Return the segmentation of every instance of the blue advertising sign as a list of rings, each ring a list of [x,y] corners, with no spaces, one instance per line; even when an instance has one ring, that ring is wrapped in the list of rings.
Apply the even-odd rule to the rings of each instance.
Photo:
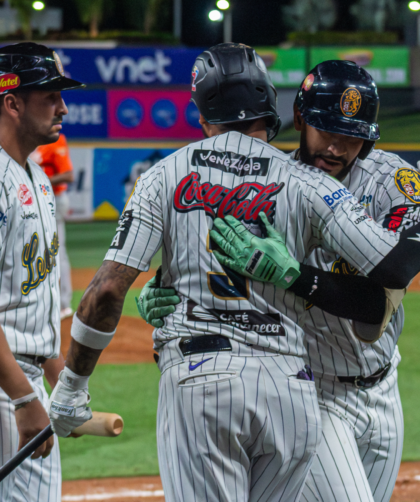
[[[94,219],[116,219],[122,211],[138,177],[163,158],[173,153],[175,149],[112,148],[114,149],[95,149],[94,154],[93,191],[93,197]]]
[[[106,91],[96,90],[98,91],[76,90],[71,91],[65,91],[62,95],[67,106],[68,110],[68,114],[63,117],[63,133],[69,138],[103,138],[107,137],[107,100]]]
[[[119,47],[114,49],[77,49],[57,48],[56,50],[62,61],[66,75],[79,80],[87,84],[120,85],[167,85],[190,84],[192,68],[196,58],[202,51],[198,49],[162,48],[145,47],[133,48],[123,48]]]

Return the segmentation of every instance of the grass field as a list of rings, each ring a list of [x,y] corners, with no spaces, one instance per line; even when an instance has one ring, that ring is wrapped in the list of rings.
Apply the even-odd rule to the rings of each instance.
[[[158,474],[155,428],[159,372],[155,364],[127,364],[125,365],[105,365],[97,367],[91,379],[90,390],[93,397],[91,406],[98,411],[114,411],[120,413],[125,419],[125,431],[120,437],[112,439],[86,437],[60,440],[64,480],[97,477],[143,475]],[[405,327],[399,343],[402,360],[399,370],[399,385],[403,404],[405,419],[404,460],[420,460],[420,425],[418,420],[420,405],[419,397],[420,379],[420,345],[418,335],[420,331],[419,293],[409,293],[404,300],[406,315]],[[69,224],[67,232],[68,250],[73,267],[99,267],[115,230],[115,223],[90,223],[77,225]],[[138,296],[140,289],[129,291],[124,307],[124,315],[138,316],[133,296]],[[74,291],[73,307],[77,306],[83,291]],[[156,267],[160,260],[160,256],[156,256],[152,267]]]

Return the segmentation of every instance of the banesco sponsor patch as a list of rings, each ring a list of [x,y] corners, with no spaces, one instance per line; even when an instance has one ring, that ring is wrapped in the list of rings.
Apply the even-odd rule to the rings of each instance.
[[[334,192],[329,195],[325,195],[323,198],[324,200],[331,209],[335,209],[338,205],[342,203],[346,200],[351,199],[354,195],[344,187]]]

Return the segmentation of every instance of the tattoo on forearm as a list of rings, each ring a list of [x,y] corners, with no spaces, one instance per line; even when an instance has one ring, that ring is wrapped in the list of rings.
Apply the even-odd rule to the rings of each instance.
[[[138,275],[140,271],[112,261],[105,261],[86,290],[83,296],[77,311],[78,318],[87,325],[99,331],[106,332],[113,332],[119,321],[122,311],[125,297],[128,290]],[[65,364],[77,374],[82,375],[91,375],[102,351],[89,348],[72,340]]]
[[[139,271],[130,267],[114,262],[106,261],[98,271],[84,294],[78,309],[77,315],[81,321],[99,331],[110,332],[116,328],[121,315],[125,297],[128,290],[135,279],[139,275]]]

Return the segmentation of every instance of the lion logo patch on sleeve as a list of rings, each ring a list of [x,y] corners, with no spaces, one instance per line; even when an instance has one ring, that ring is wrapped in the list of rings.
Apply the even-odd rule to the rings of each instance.
[[[420,204],[420,174],[414,170],[406,168],[401,168],[396,172],[395,177],[395,183],[399,191],[405,195],[409,200],[417,204]]]

